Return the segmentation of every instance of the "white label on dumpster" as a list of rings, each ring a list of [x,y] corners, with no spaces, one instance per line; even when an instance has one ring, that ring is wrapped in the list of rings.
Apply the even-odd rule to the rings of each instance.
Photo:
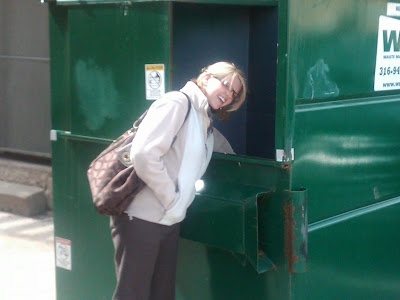
[[[146,92],[146,100],[155,100],[161,97],[165,94],[165,68],[164,64],[146,64],[145,67]]]
[[[376,62],[374,90],[376,91],[393,90],[400,89],[400,20],[384,16],[380,16],[379,21]]]
[[[56,243],[55,247],[56,247],[55,251],[56,257],[56,266],[62,268],[69,270],[71,270],[71,241],[62,238],[56,237]]]
[[[390,2],[387,5],[387,15],[390,16],[400,16],[400,3],[396,3]]]

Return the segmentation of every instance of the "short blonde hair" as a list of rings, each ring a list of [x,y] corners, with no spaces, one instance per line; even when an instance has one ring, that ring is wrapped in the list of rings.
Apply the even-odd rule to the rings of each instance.
[[[221,80],[231,75],[232,77],[232,83],[236,77],[239,79],[242,85],[241,91],[238,93],[238,97],[229,105],[222,109],[226,112],[230,112],[235,111],[241,107],[244,102],[246,98],[247,89],[247,85],[245,77],[243,72],[232,63],[226,62],[217,62],[201,70],[201,73],[196,80],[197,85],[202,88],[203,81],[207,74],[209,74],[218,79]]]

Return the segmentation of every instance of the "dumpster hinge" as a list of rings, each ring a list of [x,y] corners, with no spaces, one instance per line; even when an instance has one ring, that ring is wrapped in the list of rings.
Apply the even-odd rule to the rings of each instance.
[[[293,161],[294,159],[294,148],[292,148],[291,151],[290,155],[287,155],[283,149],[276,149],[276,161],[279,162],[284,162]]]

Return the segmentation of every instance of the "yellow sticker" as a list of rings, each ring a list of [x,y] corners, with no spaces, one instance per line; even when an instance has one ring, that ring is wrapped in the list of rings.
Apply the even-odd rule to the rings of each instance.
[[[164,69],[164,65],[162,64],[160,65],[156,64],[154,65],[145,65],[145,67],[146,71],[150,71],[154,70],[163,71]]]
[[[146,100],[155,100],[161,97],[165,94],[165,64],[145,64],[145,73],[146,95]]]

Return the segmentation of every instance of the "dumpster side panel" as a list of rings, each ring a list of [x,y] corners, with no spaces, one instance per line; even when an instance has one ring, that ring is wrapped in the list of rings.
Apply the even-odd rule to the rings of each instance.
[[[375,61],[377,50],[377,45],[379,17],[386,14],[388,0],[364,1],[355,0],[349,1],[344,0],[334,1],[306,0],[308,1],[290,1],[289,14],[289,27],[290,45],[289,54],[290,66],[288,87],[290,91],[290,97],[294,98],[297,104],[305,104],[323,102],[367,96],[374,92],[374,83]]]
[[[400,109],[400,99],[392,98],[387,99],[378,98],[372,101],[362,99],[341,105],[306,107],[298,108],[296,116],[296,125],[297,129],[295,139],[296,158],[293,169],[293,184],[306,186],[309,191],[309,218],[311,223],[364,206],[390,198],[400,193],[400,142],[399,137],[400,119],[397,114]]]
[[[67,41],[68,37],[67,33],[68,17],[68,9],[62,8],[52,4],[49,4],[49,23],[50,45],[50,68],[51,90],[51,121],[53,129],[61,129],[68,130],[70,127],[70,109],[69,99],[70,99],[67,80],[68,74],[66,64],[68,60],[67,51]]]
[[[399,299],[398,283],[400,279],[395,267],[400,264],[400,258],[396,249],[399,244],[398,230],[400,226],[398,215],[399,205],[390,203],[400,192],[400,144],[398,136],[400,125],[398,114],[400,102],[395,96],[388,99],[378,97],[373,100],[359,100],[331,106],[308,108],[298,108],[296,116],[296,130],[295,143],[296,159],[294,163],[292,185],[308,187],[309,195],[309,207],[310,230],[317,229],[309,233],[309,250],[308,271],[307,275],[296,275],[294,294],[307,295],[304,285],[313,294],[308,299],[338,299],[350,295],[355,299]],[[335,219],[346,219],[333,226],[324,227]],[[378,210],[369,210],[371,206],[383,207]],[[366,210],[365,214],[359,214],[357,210]],[[328,281],[323,278],[335,278]],[[305,299],[301,296],[294,299]]]
[[[309,225],[309,253],[308,272],[300,274],[294,274],[293,299],[389,299],[398,299],[400,294],[399,275],[398,268],[400,260],[400,254],[397,250],[400,238],[398,217],[400,212],[400,197],[384,202],[324,221]]]
[[[145,88],[145,64],[165,64],[165,86],[167,91],[169,87],[170,52],[171,8],[169,3],[147,3],[138,5],[119,4],[115,5],[78,6],[64,7],[52,6],[52,57],[56,60],[52,63],[53,109],[53,129],[70,131],[76,134],[98,137],[115,138],[121,134],[122,130],[130,127],[134,121],[153,101],[146,101]]]
[[[109,226],[109,218],[99,215],[94,208],[86,175],[87,167],[93,157],[93,153],[99,152],[106,145],[100,144],[76,141],[72,139],[61,139],[52,143],[53,163],[54,193],[54,214],[55,236],[70,241],[71,256],[65,258],[60,248],[56,247],[56,261],[69,260],[71,264],[71,271],[57,266],[56,271],[57,299],[110,299],[115,282],[115,273],[113,265],[113,249]]]
[[[350,297],[354,299],[397,299],[399,277],[395,270],[400,262],[400,256],[393,250],[399,245],[397,232],[400,225],[397,217],[399,210],[398,197],[400,193],[400,145],[399,136],[400,120],[398,113],[400,106],[399,90],[385,91],[374,91],[375,67],[377,52],[379,17],[386,14],[388,1],[323,1],[290,1],[289,97],[296,102],[294,139],[295,159],[293,163],[292,188],[307,187],[309,198],[308,206],[309,232],[309,257],[306,273],[292,275],[292,299],[340,299]]]
[[[87,6],[83,5],[71,6],[58,6],[50,3],[51,44],[52,58],[51,70],[52,74],[52,116],[53,128],[64,133],[52,142],[54,189],[54,213],[55,235],[70,243],[71,255],[60,250],[56,255],[62,265],[62,260],[70,259],[71,270],[60,267],[56,267],[57,299],[110,299],[115,286],[115,273],[113,263],[113,248],[110,236],[109,218],[98,215],[93,206],[86,174],[89,163],[108,145],[95,138],[114,139],[131,127],[133,122],[152,102],[145,100],[145,64],[165,64],[166,91],[169,89],[170,29],[171,4],[165,3],[145,3],[133,6],[128,4]],[[85,142],[75,137],[84,136]]]

